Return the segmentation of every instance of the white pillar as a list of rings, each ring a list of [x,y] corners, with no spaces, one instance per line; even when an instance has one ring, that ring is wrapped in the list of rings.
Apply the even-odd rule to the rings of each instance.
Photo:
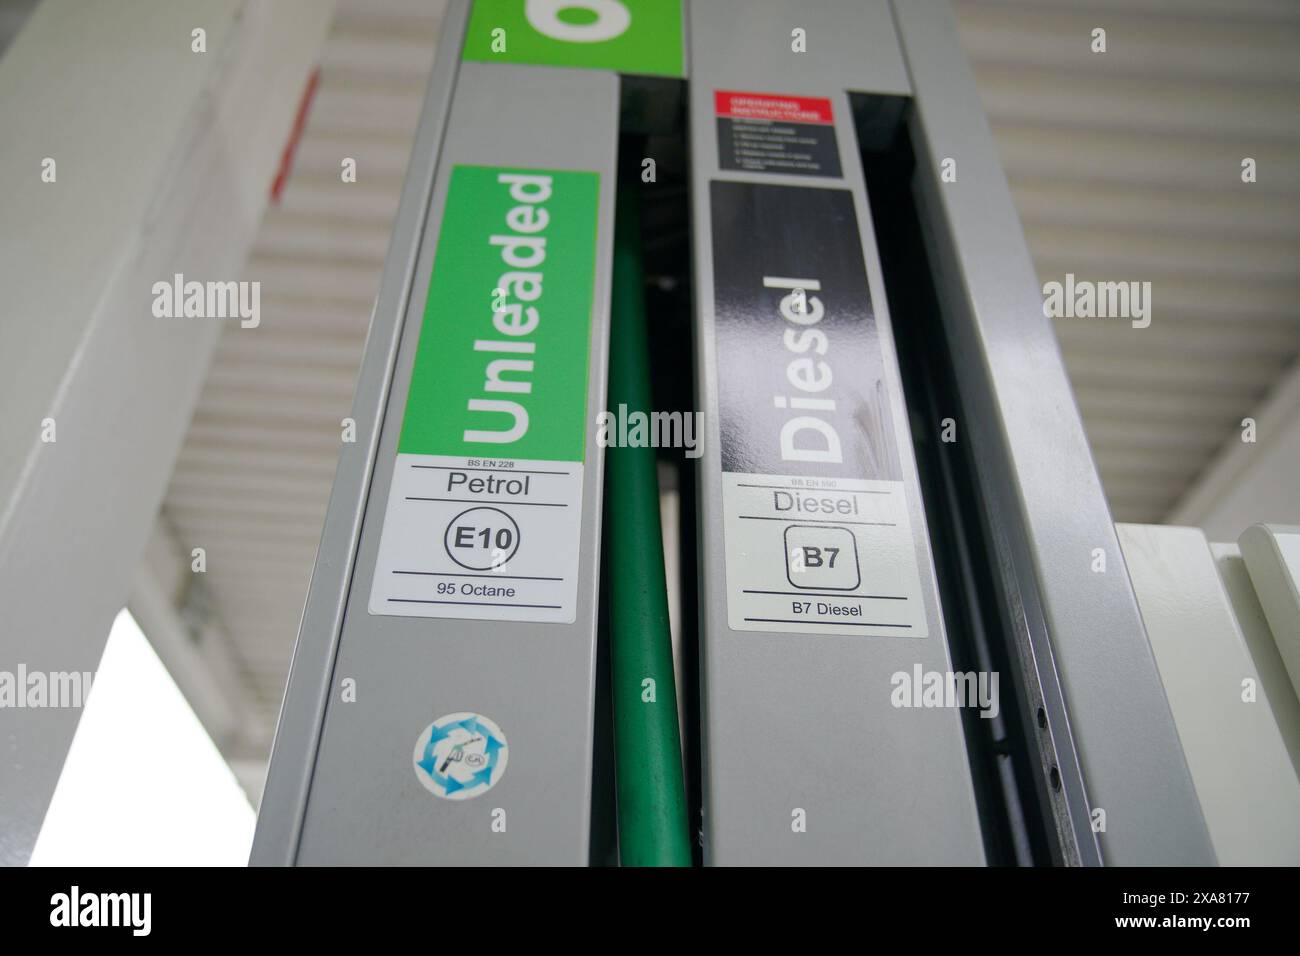
[[[44,0],[0,61],[0,366],[0,672],[96,670],[111,621],[127,600],[137,564],[147,542],[222,322],[238,320],[153,317],[151,286],[178,273],[202,281],[238,281],[311,68],[326,32],[333,4],[314,0],[139,0],[91,3]],[[0,864],[24,864],[29,857],[78,720],[77,709],[2,708],[0,723]],[[205,30],[206,53],[193,50],[196,29]],[[54,160],[54,182],[42,181],[46,158]],[[42,441],[47,418],[54,422],[54,442]]]

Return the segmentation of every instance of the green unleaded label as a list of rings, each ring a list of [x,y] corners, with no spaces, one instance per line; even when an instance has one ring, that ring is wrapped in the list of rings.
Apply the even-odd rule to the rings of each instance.
[[[679,77],[683,75],[683,40],[681,0],[475,0],[462,55],[465,60],[603,69],[626,73]]]
[[[399,453],[582,462],[584,453],[599,187],[598,173],[459,166],[452,171],[398,449]]]

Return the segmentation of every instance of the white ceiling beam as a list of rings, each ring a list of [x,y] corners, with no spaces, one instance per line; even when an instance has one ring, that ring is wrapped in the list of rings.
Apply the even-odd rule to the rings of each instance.
[[[1255,421],[1255,442],[1241,441],[1242,429],[1238,426],[1219,450],[1215,459],[1167,516],[1167,523],[1202,527],[1211,541],[1234,542],[1247,527],[1257,523],[1300,524],[1300,415],[1300,363],[1291,369],[1252,416]]]
[[[186,622],[182,610],[194,574],[189,552],[182,549],[164,521],[158,522],[137,572],[127,606],[213,741],[223,753],[256,732],[245,715],[241,688],[245,677],[220,622],[214,618],[205,622]]]

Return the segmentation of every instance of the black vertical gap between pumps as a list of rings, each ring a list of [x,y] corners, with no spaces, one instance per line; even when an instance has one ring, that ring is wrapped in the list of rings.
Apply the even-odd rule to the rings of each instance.
[[[647,324],[653,406],[656,411],[694,415],[698,408],[694,388],[694,322],[691,282],[690,203],[684,118],[680,127],[669,134],[646,137],[645,155],[656,159],[653,181],[642,180],[643,211],[642,226],[646,286]],[[696,465],[700,459],[687,457],[685,448],[659,448],[658,463],[674,472],[679,496],[678,518],[676,525],[680,604],[679,626],[681,670],[678,692],[684,714],[682,739],[688,820],[693,865],[703,866],[700,838],[702,823],[700,728]],[[697,430],[696,441],[704,441]]]
[[[635,182],[638,190],[646,338],[649,355],[651,406],[655,411],[694,413],[693,319],[690,282],[689,199],[684,82],[650,77],[622,77],[618,176],[626,188]],[[676,534],[680,597],[681,672],[677,691],[684,714],[682,740],[687,820],[692,864],[703,865],[698,836],[701,820],[696,544],[694,482],[694,459],[686,458],[682,448],[657,449],[658,468],[671,470],[680,493],[679,519],[670,530]],[[619,865],[617,789],[615,781],[615,747],[611,692],[612,671],[610,639],[609,552],[602,559],[595,712],[596,732],[594,755],[591,860],[594,865]],[[615,413],[617,401],[606,404]]]
[[[862,161],[884,280],[954,671],[999,673],[999,718],[985,719],[974,708],[961,708],[988,863],[995,865],[1045,865],[1057,858],[1051,811],[1040,802],[1036,778],[1037,759],[1023,731],[1026,724],[1009,627],[997,598],[998,591],[990,571],[993,549],[983,529],[975,478],[975,463],[962,439],[964,418],[936,291],[936,283],[913,187],[916,160],[907,120],[910,102],[898,97],[854,96]],[[944,419],[952,419],[953,441],[943,441]]]

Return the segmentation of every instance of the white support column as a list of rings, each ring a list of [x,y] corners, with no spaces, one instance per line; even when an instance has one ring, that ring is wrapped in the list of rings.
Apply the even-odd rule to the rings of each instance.
[[[306,81],[334,7],[318,0],[159,0],[92,3],[44,0],[0,62],[0,455],[0,672],[94,671],[113,617],[125,605],[222,322],[236,319],[154,318],[152,285],[179,272],[199,281],[238,281]],[[23,864],[28,859],[78,720],[78,709],[5,707],[0,716],[0,864]],[[193,50],[196,29],[205,30],[206,53]],[[54,182],[42,180],[47,158],[54,160]]]

